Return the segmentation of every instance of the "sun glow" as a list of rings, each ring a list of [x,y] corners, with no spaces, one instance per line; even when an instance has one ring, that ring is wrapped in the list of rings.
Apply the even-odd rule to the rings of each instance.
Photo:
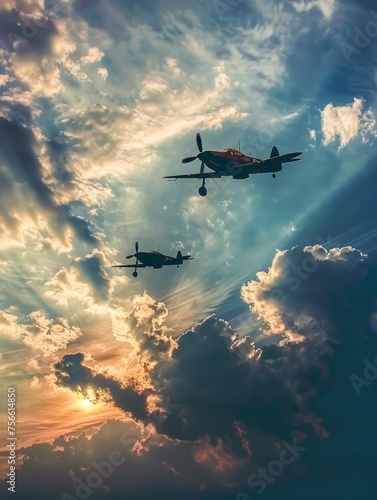
[[[93,406],[96,400],[96,395],[94,390],[90,387],[88,387],[86,391],[86,394],[83,394],[84,398],[81,402],[81,406],[87,408]]]

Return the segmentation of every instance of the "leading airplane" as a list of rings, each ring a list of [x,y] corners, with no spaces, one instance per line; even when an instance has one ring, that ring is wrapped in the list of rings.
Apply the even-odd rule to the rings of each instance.
[[[152,267],[156,269],[162,268],[164,266],[176,265],[178,269],[181,264],[185,261],[194,259],[190,255],[184,256],[182,255],[181,251],[178,251],[176,257],[167,256],[156,251],[148,252],[139,252],[139,245],[137,241],[135,244],[135,253],[126,257],[127,260],[135,256],[136,260],[136,263],[131,265],[114,265],[110,267],[119,268],[134,268],[133,277],[137,277],[138,275],[137,268],[141,268]]]
[[[223,152],[217,151],[203,151],[202,140],[200,134],[196,133],[196,141],[199,152],[199,154],[195,156],[184,158],[181,163],[188,163],[197,159],[201,160],[200,173],[185,174],[165,176],[164,178],[171,179],[202,179],[202,185],[199,189],[199,195],[206,196],[207,192],[205,185],[206,179],[219,178],[223,176],[230,176],[234,179],[247,179],[251,174],[272,173],[272,177],[276,178],[275,172],[282,171],[282,163],[288,163],[298,161],[301,159],[296,157],[302,154],[302,152],[296,152],[280,155],[276,146],[273,147],[269,158],[265,159],[260,159],[247,156],[236,150],[231,148],[226,148]],[[210,168],[214,172],[204,172],[204,165]]]

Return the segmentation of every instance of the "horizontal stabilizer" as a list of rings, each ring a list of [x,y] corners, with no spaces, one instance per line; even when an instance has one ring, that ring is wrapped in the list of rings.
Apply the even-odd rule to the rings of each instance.
[[[285,162],[285,163],[289,163],[297,161],[299,161],[302,159],[300,158],[294,158],[292,159],[291,159]]]
[[[293,153],[289,153],[282,155],[274,157],[271,157],[267,159],[263,160],[263,165],[272,165],[286,163],[290,162],[297,156],[301,155],[303,153],[301,152],[291,152]]]

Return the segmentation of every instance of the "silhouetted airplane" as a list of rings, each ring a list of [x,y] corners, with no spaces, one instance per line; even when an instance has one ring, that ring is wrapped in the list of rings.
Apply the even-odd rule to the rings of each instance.
[[[136,263],[132,265],[114,265],[110,267],[123,268],[134,268],[133,277],[137,278],[138,274],[136,270],[138,268],[154,267],[154,269],[158,269],[164,266],[177,265],[177,269],[186,260],[194,260],[190,255],[184,256],[183,257],[181,251],[178,251],[176,257],[173,257],[161,254],[161,253],[156,251],[148,252],[139,252],[139,246],[137,241],[135,244],[135,254],[126,256],[126,260],[135,257],[136,259]],[[140,260],[141,264],[137,264]]]
[[[206,197],[207,191],[205,184],[206,179],[215,178],[219,178],[223,176],[231,176],[235,179],[243,179],[248,178],[250,174],[268,173],[272,173],[272,178],[276,177],[275,172],[282,171],[282,163],[288,163],[301,160],[295,157],[302,154],[301,152],[296,152],[280,155],[278,150],[275,145],[271,151],[270,158],[264,160],[247,156],[236,150],[231,148],[226,148],[223,152],[215,151],[203,151],[201,136],[198,132],[196,135],[196,141],[199,152],[199,155],[190,157],[182,159],[182,163],[188,163],[197,159],[201,160],[200,173],[165,176],[164,178],[173,179],[194,179],[198,178],[203,179],[202,185],[199,189],[199,194]],[[215,172],[204,172],[204,165],[205,165]]]

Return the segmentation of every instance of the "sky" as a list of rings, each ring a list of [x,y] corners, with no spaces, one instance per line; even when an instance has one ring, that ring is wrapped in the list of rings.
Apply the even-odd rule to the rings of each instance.
[[[209,500],[370,498],[376,464],[377,295],[376,164],[377,9],[372,0],[181,0],[1,0],[0,5],[0,361],[1,494],[6,498],[49,500],[188,499]],[[163,176],[199,171],[199,160],[182,166],[182,158],[198,154],[194,135],[200,131],[204,149],[220,151],[230,146],[257,158],[268,158],[274,144],[282,154],[302,150],[302,161],[286,165],[274,180],[269,173],[235,181],[231,178],[208,180],[208,196],[198,196],[199,180],[168,182]],[[141,269],[135,280],[131,269],[111,268],[133,252],[136,240],[142,251],[158,250],[174,257],[178,250],[195,258],[179,268]],[[16,395],[16,496],[9,488],[10,455],[7,400],[9,387]]]

